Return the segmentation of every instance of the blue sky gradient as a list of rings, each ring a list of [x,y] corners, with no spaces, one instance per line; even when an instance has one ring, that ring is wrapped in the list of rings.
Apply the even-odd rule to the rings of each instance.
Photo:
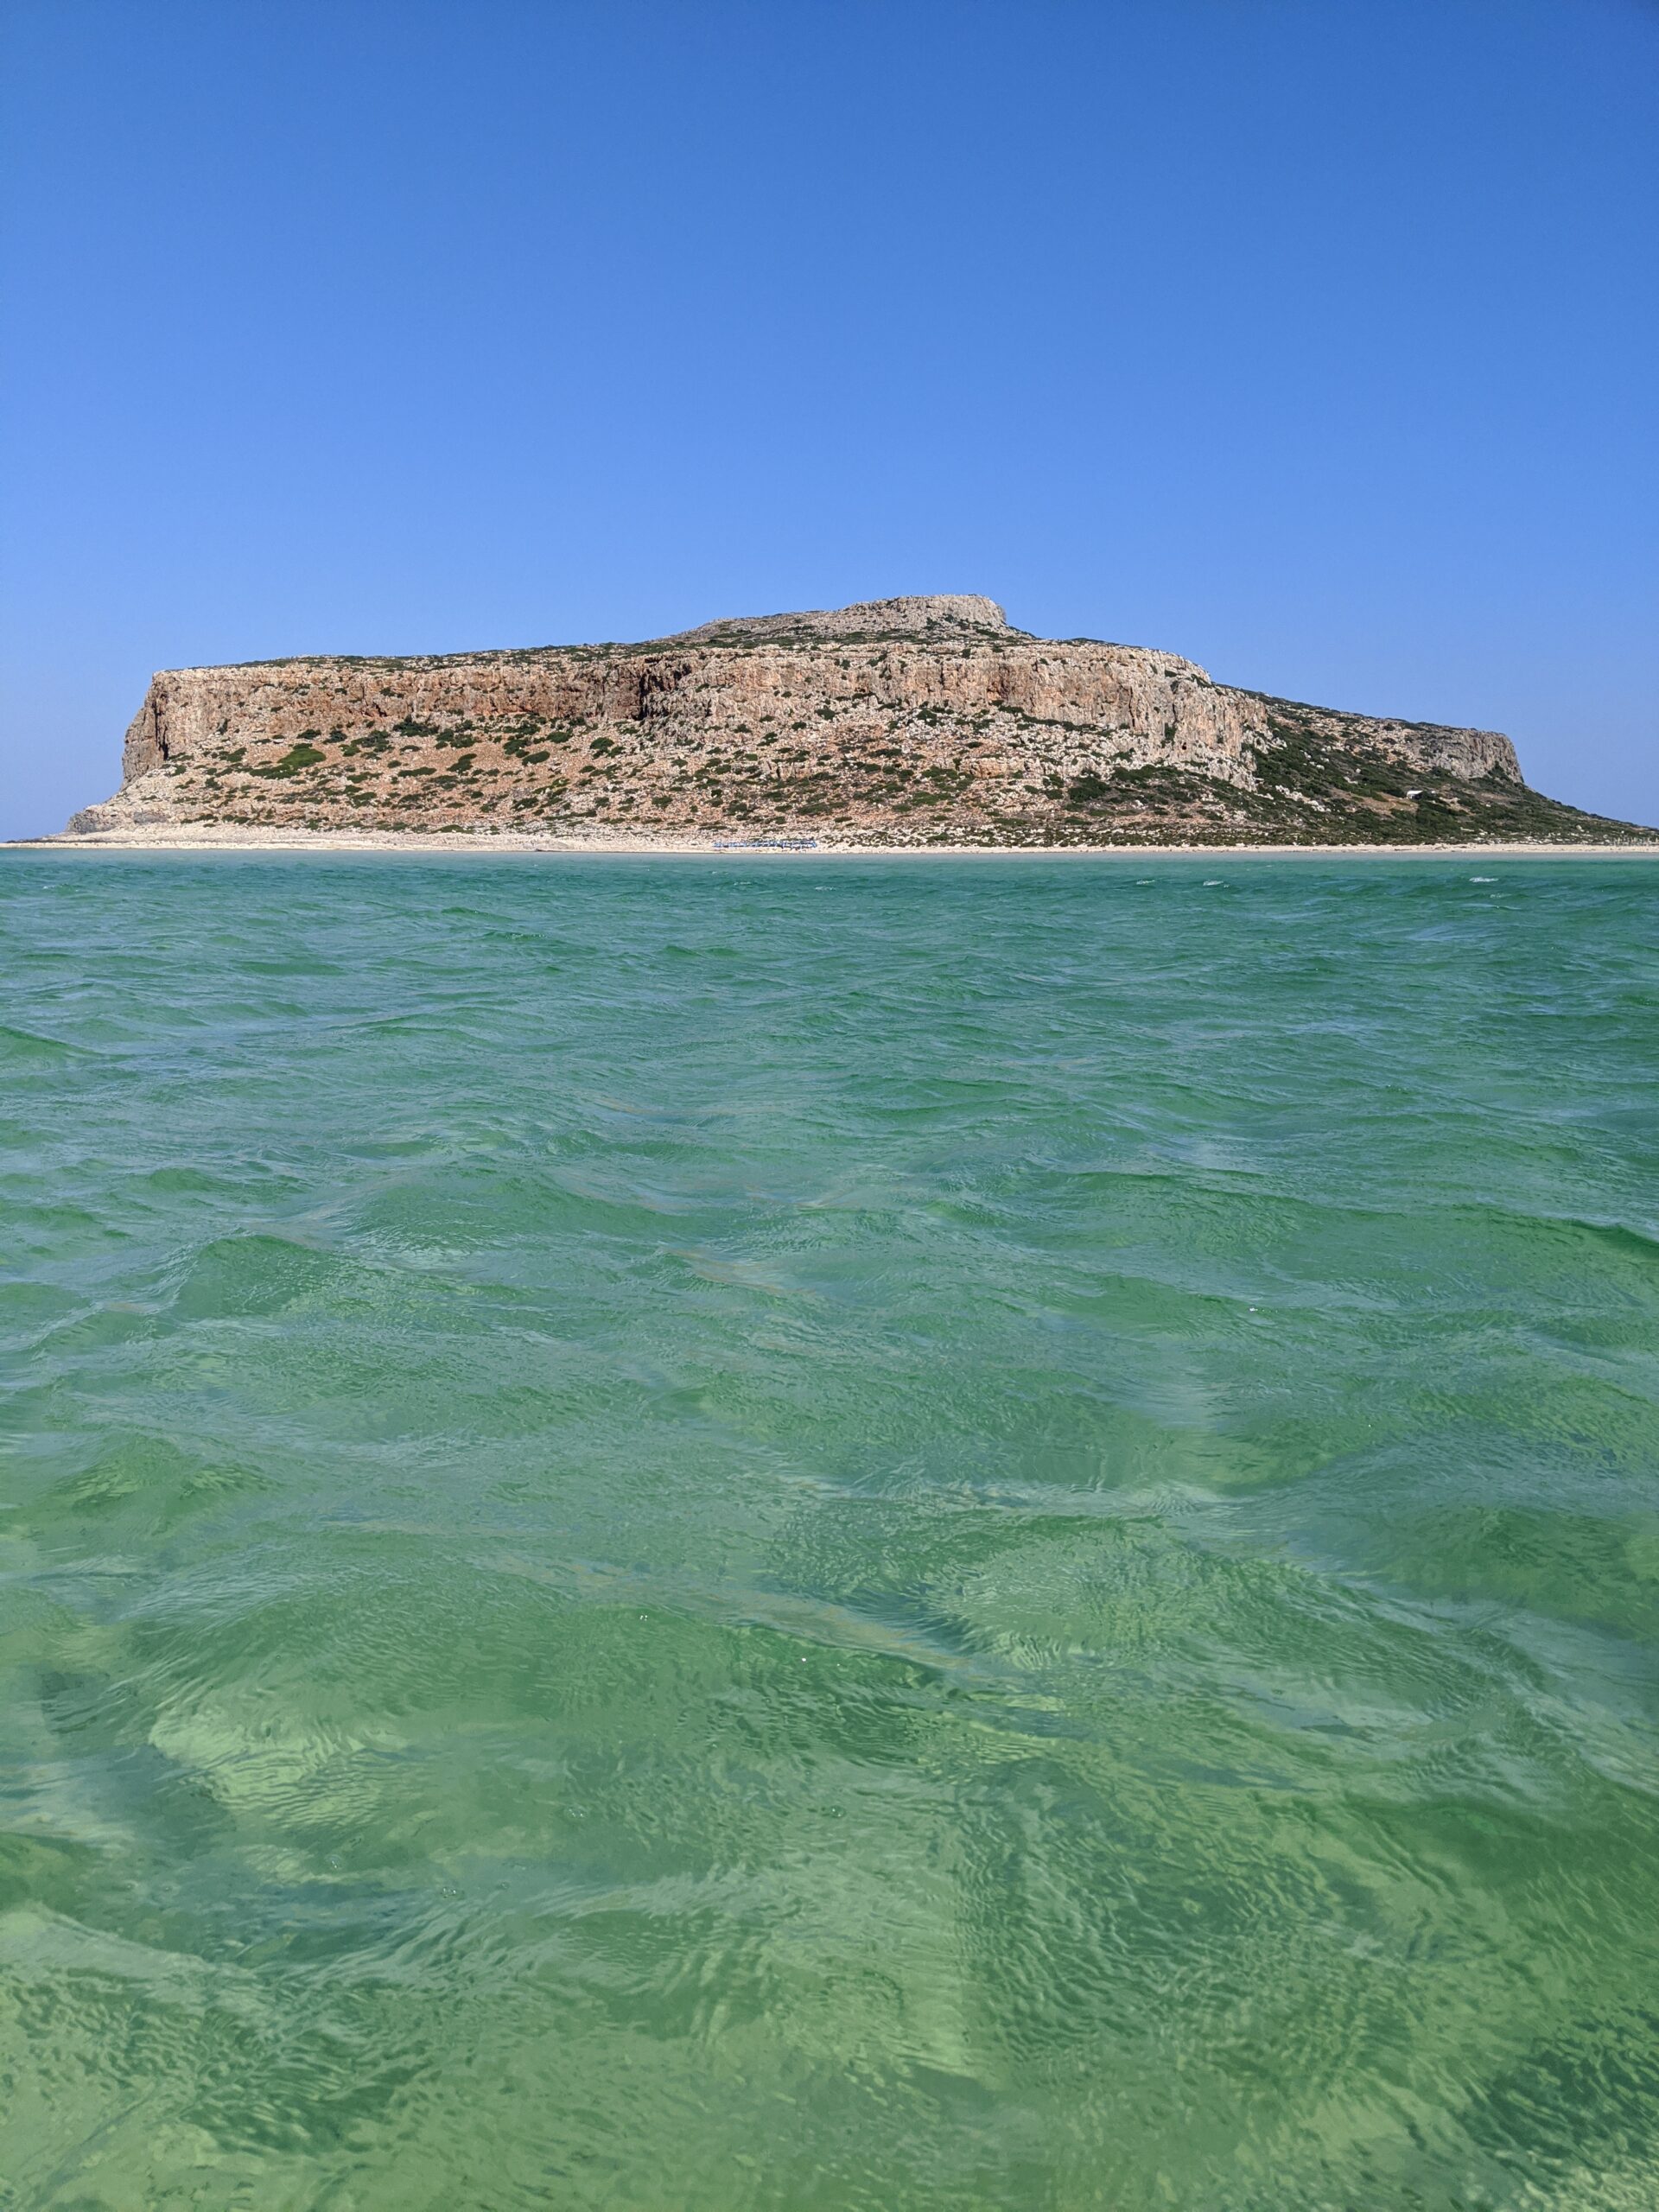
[[[1534,783],[1579,804],[1659,821],[1659,7],[1643,0],[632,0],[571,2],[12,0],[3,52],[4,515],[0,835],[46,830],[118,782],[119,738],[154,667],[316,652],[420,652],[657,634],[714,616],[917,591],[986,591],[1025,627],[1171,647],[1229,681],[1340,706],[1507,728]]]

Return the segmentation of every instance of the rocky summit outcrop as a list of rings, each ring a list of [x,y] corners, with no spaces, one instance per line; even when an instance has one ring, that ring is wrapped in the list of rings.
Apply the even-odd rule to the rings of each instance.
[[[880,844],[1439,841],[1498,836],[1594,838],[1634,832],[1545,800],[1524,785],[1512,745],[1501,734],[1321,709],[1224,686],[1181,656],[1090,639],[1047,640],[1014,628],[990,599],[960,595],[883,600],[841,609],[731,619],[659,640],[402,658],[307,658],[158,673],[126,736],[122,791],[70,823],[82,836],[195,823],[470,832],[505,830],[686,839],[798,836]]]

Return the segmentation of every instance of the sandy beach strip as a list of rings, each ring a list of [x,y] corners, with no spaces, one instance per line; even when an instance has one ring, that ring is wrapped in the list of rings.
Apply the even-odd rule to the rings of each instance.
[[[198,823],[175,827],[143,826],[117,832],[58,835],[8,841],[0,850],[73,853],[108,852],[286,854],[411,854],[434,856],[559,855],[709,858],[1102,859],[1142,861],[1165,858],[1211,859],[1452,858],[1659,858],[1659,841],[1619,842],[1528,841],[1400,843],[1207,843],[1011,845],[950,842],[922,844],[875,844],[805,833],[766,837],[685,838],[626,833],[600,836],[565,836],[505,830],[453,832],[314,830]]]

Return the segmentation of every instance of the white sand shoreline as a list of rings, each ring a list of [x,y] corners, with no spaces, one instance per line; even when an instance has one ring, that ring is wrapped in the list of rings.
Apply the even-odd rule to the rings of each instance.
[[[772,838],[681,839],[623,834],[601,837],[565,837],[514,831],[457,832],[308,830],[194,824],[183,828],[136,828],[118,833],[64,834],[0,842],[0,851],[167,853],[404,854],[456,856],[514,855],[707,858],[1110,859],[1117,861],[1366,858],[1659,858],[1659,842],[1576,842],[1532,841],[1395,844],[1204,844],[1018,846],[962,843],[887,845],[800,835]]]

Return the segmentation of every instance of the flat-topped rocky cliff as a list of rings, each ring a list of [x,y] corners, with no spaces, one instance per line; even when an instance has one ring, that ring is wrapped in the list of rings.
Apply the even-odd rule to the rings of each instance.
[[[1594,839],[1638,834],[1531,792],[1504,735],[1318,709],[1225,686],[1179,655],[1089,639],[1047,640],[1012,627],[992,600],[957,595],[885,600],[832,610],[729,619],[660,640],[397,658],[321,657],[160,672],[127,734],[120,792],[73,818],[70,833],[97,836],[196,824],[469,832],[499,830],[677,838],[801,836],[874,844],[1427,842],[1501,836]]]

